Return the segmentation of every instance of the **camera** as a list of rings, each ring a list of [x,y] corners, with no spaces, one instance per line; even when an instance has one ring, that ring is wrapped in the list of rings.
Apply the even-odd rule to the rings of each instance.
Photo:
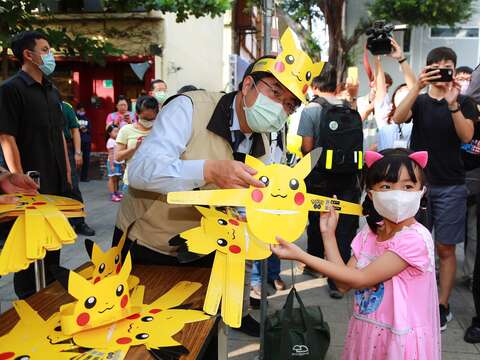
[[[367,49],[374,55],[384,55],[392,53],[391,37],[394,26],[391,24],[386,24],[386,21],[382,20],[373,22],[373,27],[366,31],[367,39]]]

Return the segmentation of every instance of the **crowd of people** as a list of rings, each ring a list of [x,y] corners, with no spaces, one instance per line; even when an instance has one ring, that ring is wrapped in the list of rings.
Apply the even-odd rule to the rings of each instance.
[[[457,273],[456,245],[466,242],[465,276],[472,285],[476,312],[464,341],[480,344],[480,243],[477,239],[477,202],[480,191],[474,185],[479,179],[472,175],[480,165],[477,128],[480,87],[479,71],[457,66],[457,56],[451,48],[442,47],[431,50],[419,75],[414,74],[399,45],[392,39],[392,51],[387,57],[376,57],[373,70],[367,65],[370,92],[360,97],[358,79],[347,78],[345,83],[337,83],[337,70],[326,62],[321,73],[314,74],[317,64],[299,64],[298,74],[306,73],[305,85],[276,71],[294,63],[296,58],[286,56],[285,64],[274,56],[261,57],[248,67],[238,90],[227,94],[211,92],[188,85],[179,90],[176,96],[167,98],[167,84],[161,80],[153,81],[150,89],[137,99],[133,110],[127,97],[118,96],[115,110],[105,121],[109,199],[119,204],[112,244],[116,244],[126,231],[134,264],[212,267],[213,255],[177,258],[178,234],[197,225],[201,215],[191,206],[172,206],[165,201],[167,192],[213,188],[264,187],[269,185],[255,177],[256,171],[243,163],[246,153],[267,163],[284,161],[287,149],[285,137],[287,118],[306,104],[301,113],[298,134],[302,137],[301,150],[304,155],[319,147],[323,149],[320,159],[306,180],[308,192],[363,204],[367,224],[359,230],[359,217],[337,214],[333,209],[327,213],[310,212],[306,251],[279,238],[268,261],[268,280],[277,291],[287,287],[280,277],[280,258],[298,260],[305,274],[328,277],[329,296],[340,300],[349,289],[355,289],[353,314],[345,342],[343,359],[385,359],[402,354],[398,358],[441,359],[440,330],[445,330],[455,311],[448,304]],[[82,104],[73,107],[63,100],[48,76],[54,71],[55,63],[47,38],[38,32],[22,32],[12,40],[12,51],[21,64],[21,71],[0,85],[0,140],[7,177],[0,176],[0,190],[8,194],[13,189],[66,196],[83,201],[78,182],[88,180],[92,125]],[[259,337],[259,323],[248,313],[249,295],[258,300],[260,294],[259,262],[247,262],[241,332]],[[33,267],[15,274],[15,291],[21,299],[34,293]],[[383,61],[397,61],[405,81],[397,85],[383,69]],[[78,233],[93,235],[94,231],[80,218],[71,221]],[[59,251],[52,251],[46,257],[47,270],[59,264]],[[39,171],[40,183],[35,185],[24,173]],[[454,78],[444,80],[441,68],[450,70]],[[307,85],[311,85],[312,96],[307,100]],[[13,201],[4,195],[0,202]]]

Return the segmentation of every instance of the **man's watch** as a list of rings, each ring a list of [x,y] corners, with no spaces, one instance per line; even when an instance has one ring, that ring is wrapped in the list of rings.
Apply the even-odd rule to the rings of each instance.
[[[79,152],[75,152],[75,156],[76,155],[82,156],[83,154],[81,151]]]
[[[457,101],[457,105],[455,109],[451,109],[449,108],[450,113],[452,113],[452,114],[457,112],[461,110],[461,108],[459,104],[458,103]]]

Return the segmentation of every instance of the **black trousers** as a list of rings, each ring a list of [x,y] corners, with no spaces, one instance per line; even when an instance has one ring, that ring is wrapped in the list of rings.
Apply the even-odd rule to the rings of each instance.
[[[89,167],[90,163],[91,146],[91,142],[82,142],[81,144],[81,148],[83,160],[83,163],[81,168],[80,179],[81,181],[85,181],[88,180]]]
[[[479,237],[480,233],[480,195],[476,195],[477,205],[477,244],[475,262],[473,276],[473,286],[472,290],[474,302],[476,313],[476,317],[473,318],[473,322],[475,325],[480,327],[480,241]]]
[[[335,194],[339,200],[357,203],[360,201],[361,193],[358,178],[355,176],[340,175],[342,176],[332,175],[326,176],[313,171],[306,179],[308,191],[314,194],[331,197]],[[351,256],[351,242],[356,235],[359,224],[359,220],[358,216],[340,214],[339,220],[336,231],[337,244],[343,261],[347,263]],[[309,224],[307,228],[307,252],[312,255],[317,257],[324,258],[325,256],[323,241],[319,226],[320,212],[310,212],[308,217],[309,219]],[[332,280],[328,279],[329,289],[337,290],[336,285]]]
[[[122,251],[122,257],[124,257],[129,248],[133,264],[150,265],[159,265],[185,267],[205,267],[212,268],[215,252],[191,262],[181,263],[176,257],[162,254],[134,242],[127,238],[124,247],[124,251]],[[117,227],[115,227],[112,242],[112,246],[116,246],[123,234],[123,231]]]

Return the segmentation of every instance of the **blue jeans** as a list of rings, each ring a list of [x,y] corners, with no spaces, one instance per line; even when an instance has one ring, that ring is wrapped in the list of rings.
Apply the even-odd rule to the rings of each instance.
[[[267,260],[267,264],[268,272],[267,281],[272,282],[272,281],[280,279],[280,259],[276,255],[272,254]],[[251,277],[251,285],[253,286],[260,285],[261,281],[261,261],[253,261],[253,267]]]

